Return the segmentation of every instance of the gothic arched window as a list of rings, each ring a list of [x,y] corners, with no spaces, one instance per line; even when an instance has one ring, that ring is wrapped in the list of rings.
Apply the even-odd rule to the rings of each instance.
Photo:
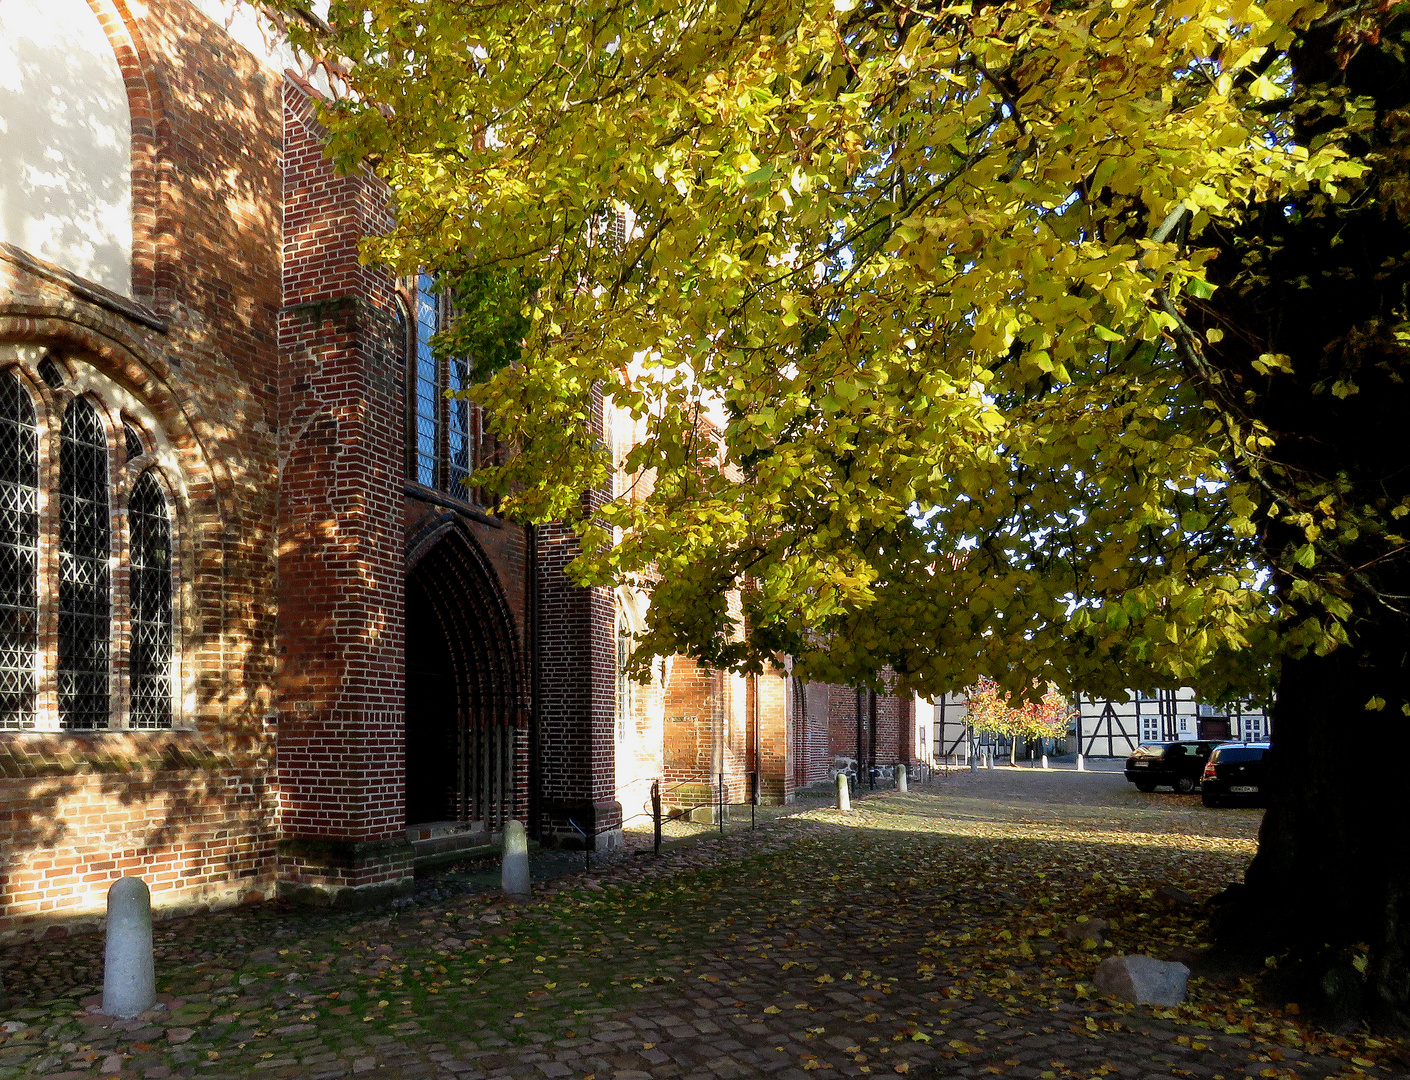
[[[60,553],[58,655],[59,722],[62,728],[91,729],[107,727],[109,718],[111,613],[110,577],[111,533],[107,435],[97,409],[88,398],[74,397],[63,414],[60,443]]]
[[[37,592],[39,525],[38,435],[33,401],[16,374],[12,371],[0,374],[0,729],[33,728],[36,717]]]
[[[171,726],[172,704],[171,668],[173,641],[172,568],[172,533],[166,500],[152,469],[145,471],[134,485],[129,504],[131,645],[128,666],[130,690],[130,726],[136,728],[162,728]]]
[[[164,476],[170,451],[152,417],[125,391],[82,362],[41,352],[38,358],[0,369],[0,730],[54,730],[153,729],[173,727],[180,711],[177,693],[179,666],[177,525],[170,486]]]

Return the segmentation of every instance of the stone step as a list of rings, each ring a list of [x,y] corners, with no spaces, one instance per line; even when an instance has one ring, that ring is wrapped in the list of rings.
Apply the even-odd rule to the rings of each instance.
[[[483,822],[439,821],[418,824],[409,826],[406,831],[408,841],[414,843],[421,841],[470,832],[483,833]]]

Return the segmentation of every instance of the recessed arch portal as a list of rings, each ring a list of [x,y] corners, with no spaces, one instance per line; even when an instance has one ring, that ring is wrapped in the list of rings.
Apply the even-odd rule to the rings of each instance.
[[[474,541],[457,522],[442,520],[414,545],[406,590],[406,824],[446,821],[481,823],[487,831],[499,831],[510,817],[519,816],[525,793],[522,775],[527,749],[522,687],[522,670],[510,611],[492,571]]]

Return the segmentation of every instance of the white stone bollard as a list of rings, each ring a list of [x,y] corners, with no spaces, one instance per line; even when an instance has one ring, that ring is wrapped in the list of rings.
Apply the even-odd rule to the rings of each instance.
[[[1042,770],[1049,770],[1049,764],[1048,757],[1045,753],[1041,758],[1041,766]]]
[[[985,766],[987,770],[994,770],[995,766],[992,751],[986,753],[985,758]]]
[[[836,779],[836,809],[843,811],[850,811],[850,792],[846,774],[838,773]]]
[[[1085,763],[1084,756],[1079,753],[1076,757],[1076,771],[1085,771]]]
[[[906,765],[903,763],[897,765],[896,778],[897,791],[901,793],[908,793],[908,778]]]
[[[102,1010],[105,1015],[129,1020],[155,1005],[155,990],[150,893],[144,881],[137,877],[123,877],[113,884],[107,894],[106,938]]]
[[[511,820],[506,823],[503,834],[502,879],[502,890],[509,897],[528,897],[531,893],[531,881],[528,854],[527,834],[523,823],[517,820]]]

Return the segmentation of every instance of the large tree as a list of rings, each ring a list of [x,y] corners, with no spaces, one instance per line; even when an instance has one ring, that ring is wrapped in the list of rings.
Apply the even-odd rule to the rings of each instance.
[[[906,687],[939,694],[992,674],[1017,695],[1036,685],[1107,695],[1129,686],[1195,685],[1208,697],[1259,691],[1277,679],[1275,797],[1244,895],[1230,897],[1228,949],[1282,956],[1287,991],[1319,1007],[1366,1008],[1387,1025],[1410,1019],[1405,814],[1394,798],[1397,739],[1410,703],[1405,671],[1408,477],[1396,422],[1406,415],[1404,20],[1385,3],[1339,8],[1303,0],[1017,0],[1008,4],[883,0],[353,1],[298,34],[339,61],[348,93],[324,112],[340,163],[377,169],[393,190],[398,222],[365,253],[404,271],[431,267],[469,312],[442,347],[477,351],[489,377],[475,392],[514,454],[495,472],[511,514],[575,520],[583,539],[582,580],[637,582],[654,600],[637,661],[673,651],[745,670],[785,652],[812,678],[872,684],[888,666]],[[583,493],[612,485],[613,461],[591,419],[605,403],[635,423],[628,484],[604,505]]]

